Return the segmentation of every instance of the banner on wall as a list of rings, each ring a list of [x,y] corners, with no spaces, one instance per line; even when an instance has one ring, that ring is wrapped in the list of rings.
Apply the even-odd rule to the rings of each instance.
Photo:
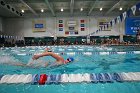
[[[102,28],[101,32],[102,31],[111,31],[111,26],[110,26],[106,28],[103,27],[108,24],[109,24],[109,20],[104,18],[102,19],[98,19],[98,26],[97,24],[98,28]]]
[[[65,23],[65,34],[68,35],[73,35],[78,34],[78,24],[77,20],[67,20]]]
[[[80,21],[80,31],[85,31],[86,29],[85,23],[86,25],[86,23],[84,19],[83,19],[81,20]]]
[[[58,27],[59,31],[63,31],[64,29],[64,27],[63,20],[59,20],[58,23]]]
[[[135,17],[137,18],[126,18],[125,25],[125,34],[128,35],[136,35],[138,31],[140,28],[140,17]]]
[[[44,20],[33,20],[32,23],[32,31],[35,32],[45,32],[46,30],[46,21]]]

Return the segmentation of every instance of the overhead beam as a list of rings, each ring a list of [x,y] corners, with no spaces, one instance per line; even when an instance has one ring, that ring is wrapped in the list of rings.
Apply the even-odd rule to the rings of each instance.
[[[31,12],[35,15],[38,15],[27,3],[22,0],[20,0],[24,5],[28,7]]]
[[[9,0],[9,1],[5,3],[9,4],[20,4],[21,3],[20,0]],[[29,0],[28,3],[44,3],[44,1],[36,0],[32,1],[34,0]]]
[[[96,4],[97,4],[98,0],[96,0],[90,9],[88,13],[89,16],[93,10],[94,9]]]
[[[113,7],[108,10],[105,14],[106,16],[108,14],[118,6],[123,0],[121,0],[117,2]]]
[[[70,10],[71,16],[73,14],[74,6],[74,0],[71,0],[70,6]]]
[[[53,15],[54,17],[55,15],[54,11],[48,0],[45,0],[46,5],[48,6],[51,11]]]

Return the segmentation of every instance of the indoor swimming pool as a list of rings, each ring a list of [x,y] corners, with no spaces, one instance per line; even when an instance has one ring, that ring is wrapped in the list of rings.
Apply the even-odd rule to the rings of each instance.
[[[17,47],[1,48],[0,51],[0,72],[1,78],[0,76],[1,79],[3,75],[16,75],[16,74],[20,75],[22,74],[27,75],[29,74],[33,76],[36,74],[41,75],[41,74],[52,75],[61,75],[61,79],[59,79],[59,83],[47,83],[48,82],[47,80],[45,85],[33,84],[33,82],[32,82],[24,84],[25,83],[12,84],[14,83],[2,83],[1,81],[0,88],[0,92],[3,93],[7,93],[11,92],[16,93],[20,92],[21,93],[27,93],[31,92],[36,93],[45,93],[43,92],[50,93],[79,93],[77,92],[84,93],[118,93],[118,89],[120,93],[139,93],[140,89],[140,84],[139,80],[128,80],[124,81],[124,80],[118,82],[117,80],[112,80],[111,82],[105,81],[100,81],[97,77],[97,82],[91,82],[91,75],[93,72],[96,76],[101,74],[108,73],[111,75],[114,73],[128,73],[132,72],[136,73],[140,72],[140,50],[139,46],[129,46],[131,47],[123,46],[119,47],[95,46],[79,45],[76,46],[74,45],[69,46],[37,46]],[[54,52],[60,55],[65,59],[69,57],[73,57],[75,61],[68,64],[57,67],[50,68],[48,67],[25,67],[19,66],[9,65],[9,62],[13,62],[16,63],[21,62],[25,64],[32,60],[32,56],[35,54],[41,53],[43,52],[45,48],[49,48]],[[77,79],[79,78],[74,76],[73,81],[70,78],[71,75],[86,75],[90,75],[90,77],[89,82],[82,80],[84,81],[79,81]],[[53,62],[56,60],[51,57],[46,56],[48,57],[43,57],[38,60]],[[69,75],[69,80],[65,81],[67,79],[63,79],[64,75]],[[77,82],[74,81],[76,80],[78,81]]]

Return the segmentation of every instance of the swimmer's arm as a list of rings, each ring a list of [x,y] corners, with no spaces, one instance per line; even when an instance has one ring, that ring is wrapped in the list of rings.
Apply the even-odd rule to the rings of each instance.
[[[15,66],[28,67],[33,67],[33,65],[29,65],[19,62],[17,63],[13,63],[11,64]]]
[[[32,59],[35,60],[41,57],[46,56],[50,56],[52,52],[44,52],[44,53],[36,55],[34,55]]]

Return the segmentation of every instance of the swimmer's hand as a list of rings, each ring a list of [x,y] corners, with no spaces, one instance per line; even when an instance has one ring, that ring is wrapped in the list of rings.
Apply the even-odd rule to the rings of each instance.
[[[34,60],[37,60],[40,56],[39,55],[35,55],[31,58]]]
[[[50,49],[50,48],[46,48],[45,51],[51,50]]]
[[[49,48],[46,48],[44,52],[51,52],[53,51]]]

